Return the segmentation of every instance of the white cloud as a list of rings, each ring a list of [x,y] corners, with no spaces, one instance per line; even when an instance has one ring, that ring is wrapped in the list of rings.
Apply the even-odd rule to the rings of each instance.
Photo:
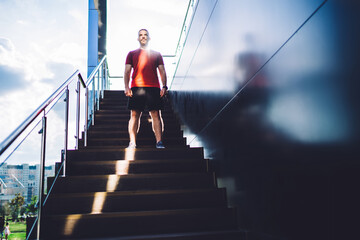
[[[57,0],[53,1],[39,0],[17,0],[15,1],[0,1],[0,46],[0,110],[1,114],[0,121],[0,142],[4,139],[58,87],[78,68],[86,76],[87,38],[87,1],[67,1]]]
[[[7,38],[0,37],[0,65],[5,66],[13,67],[17,67],[24,64],[21,61],[21,59],[18,53],[16,52],[15,47],[11,40]]]

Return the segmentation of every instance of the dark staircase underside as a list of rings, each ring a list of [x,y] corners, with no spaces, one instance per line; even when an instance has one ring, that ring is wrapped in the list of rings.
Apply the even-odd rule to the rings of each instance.
[[[245,239],[245,233],[237,230],[236,210],[228,207],[225,189],[217,187],[216,179],[214,173],[209,171],[208,160],[204,159],[202,148],[191,148],[187,145],[178,121],[172,111],[171,106],[167,103],[162,114],[165,125],[163,138],[166,149],[156,149],[149,116],[145,111],[141,121],[136,150],[126,150],[129,141],[127,127],[130,112],[126,109],[126,97],[122,91],[105,91],[105,96],[100,105],[100,110],[95,113],[95,125],[88,130],[88,146],[84,147],[82,141],[78,150],[70,150],[67,154],[66,176],[58,179],[45,206],[41,232],[42,239],[175,239],[204,239],[208,240]],[[52,182],[54,178],[49,178],[48,185]]]

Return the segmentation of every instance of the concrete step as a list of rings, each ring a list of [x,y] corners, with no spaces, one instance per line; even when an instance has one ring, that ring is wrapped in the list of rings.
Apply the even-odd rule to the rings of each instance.
[[[220,208],[183,209],[174,210],[154,211],[123,212],[115,213],[87,214],[53,215],[43,217],[42,232],[42,236],[46,239],[81,238],[89,238],[101,235],[102,237],[123,236],[173,233],[182,232],[207,231],[215,231],[232,230],[236,229],[236,215],[234,209],[226,208]]]
[[[128,146],[129,142],[129,137],[126,137],[122,138],[89,138],[87,142],[87,146],[93,146],[97,147],[110,146],[122,148],[126,148]],[[137,138],[137,146],[140,147],[150,147],[155,148],[156,141],[154,136],[150,137],[141,137]],[[186,139],[184,138],[163,138],[163,142],[166,147],[177,146],[186,146]],[[84,147],[84,142],[82,138],[80,141],[79,139],[79,147]]]
[[[186,148],[182,147],[176,148],[167,148],[163,149],[145,148],[130,149],[116,148],[111,147],[107,148],[103,147],[101,149],[91,148],[75,150],[67,150],[67,157],[68,161],[78,161],[101,160],[132,160],[155,159],[203,159],[203,148]]]
[[[96,113],[95,116],[95,121],[105,119],[103,120],[115,119],[113,120],[118,120],[129,121],[130,117],[130,114],[128,113]],[[167,114],[162,114],[162,118],[165,123],[168,122],[175,122],[179,124],[179,123],[175,116]],[[152,120],[150,116],[142,116],[140,119],[140,121],[147,122],[152,122]]]
[[[45,210],[48,215],[61,214],[79,214],[102,213],[113,212],[146,211],[180,209],[207,208],[218,207],[226,207],[226,194],[225,189],[186,189],[184,190],[168,190],[144,191],[103,192],[77,193],[55,194],[51,195],[47,201]]]
[[[52,190],[52,193],[73,193],[96,192],[111,192],[120,191],[143,190],[155,190],[178,189],[212,188],[216,188],[216,184],[213,173],[163,173],[159,174],[141,174],[107,175],[76,176],[59,177]],[[49,189],[55,177],[48,177],[48,189]]]
[[[95,124],[100,124],[98,125],[105,124],[116,124],[123,125],[127,127],[128,125],[129,119],[127,118],[115,118],[99,117],[95,116]],[[165,119],[163,120],[165,128],[167,126],[172,126],[170,127],[177,126],[175,127],[180,126],[179,122],[176,119],[168,120]],[[140,121],[141,126],[147,124],[151,126],[151,120],[147,118],[141,118]]]
[[[90,128],[88,132],[88,137],[89,139],[96,138],[129,138],[129,134],[127,130],[123,130],[123,131],[120,130],[106,131],[106,129],[97,128]],[[154,134],[151,128],[143,128],[145,129],[140,129],[140,130],[137,136],[139,140],[139,138],[147,137],[151,137],[154,138]],[[178,137],[182,138],[183,136],[183,131],[177,131],[179,130],[175,131],[166,131],[163,133],[163,137],[166,138],[174,137]],[[84,139],[84,133],[82,133],[82,139]]]
[[[95,129],[98,130],[117,131],[128,131],[128,122],[122,121],[124,122],[95,122],[95,125],[91,126],[90,126],[89,130]],[[172,132],[181,131],[180,125],[178,124],[169,124],[165,123],[164,126],[164,134],[167,132]],[[152,128],[151,124],[144,122],[144,124],[140,124],[139,134],[144,131],[148,133],[152,132]]]
[[[98,238],[91,238],[93,240],[245,240],[249,239],[247,232],[239,230],[229,230],[227,231],[218,231],[196,232],[177,233],[167,234],[159,234],[130,236],[120,237]],[[79,240],[85,240],[85,238],[81,238]],[[70,240],[72,239],[66,238],[66,240]],[[90,238],[86,238],[87,240]]]
[[[208,160],[198,159],[179,159],[177,160],[173,159],[171,160],[137,160],[101,161],[90,161],[74,162],[68,161],[66,165],[67,169],[66,175],[71,176],[97,175],[114,174],[127,174],[150,173],[169,173],[192,172],[208,172]]]

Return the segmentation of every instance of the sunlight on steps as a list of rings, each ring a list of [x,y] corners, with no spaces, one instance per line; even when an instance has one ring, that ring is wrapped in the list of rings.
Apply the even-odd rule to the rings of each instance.
[[[106,192],[99,192],[95,193],[91,214],[97,214],[102,213],[103,207],[106,200],[107,194],[109,192],[115,192],[121,176],[119,175],[124,175],[129,173],[129,169],[130,161],[134,161],[132,160],[120,160],[116,162],[115,171],[115,175],[109,175],[106,190]],[[134,159],[135,149],[126,149],[127,156],[131,159]],[[127,159],[127,157],[124,158]]]
[[[125,148],[125,160],[135,160],[135,155],[136,149],[131,149]]]
[[[81,214],[75,214],[67,217],[64,231],[64,235],[67,236],[73,235],[72,234],[73,232],[77,223],[78,223],[82,216]]]
[[[106,188],[106,192],[115,192],[116,188],[118,185],[119,181],[121,177],[120,175],[109,175],[108,178],[107,186]]]
[[[102,213],[103,207],[106,199],[107,193],[108,192],[96,192],[94,198],[94,200],[92,208],[91,214],[98,214]]]
[[[134,161],[132,160],[121,160],[116,162],[115,172],[117,175],[121,175],[128,174],[129,172],[130,161]]]

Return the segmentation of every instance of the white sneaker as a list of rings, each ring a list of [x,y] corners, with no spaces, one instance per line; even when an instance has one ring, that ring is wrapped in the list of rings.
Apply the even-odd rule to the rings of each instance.
[[[136,144],[132,142],[131,141],[126,149],[136,149]]]

